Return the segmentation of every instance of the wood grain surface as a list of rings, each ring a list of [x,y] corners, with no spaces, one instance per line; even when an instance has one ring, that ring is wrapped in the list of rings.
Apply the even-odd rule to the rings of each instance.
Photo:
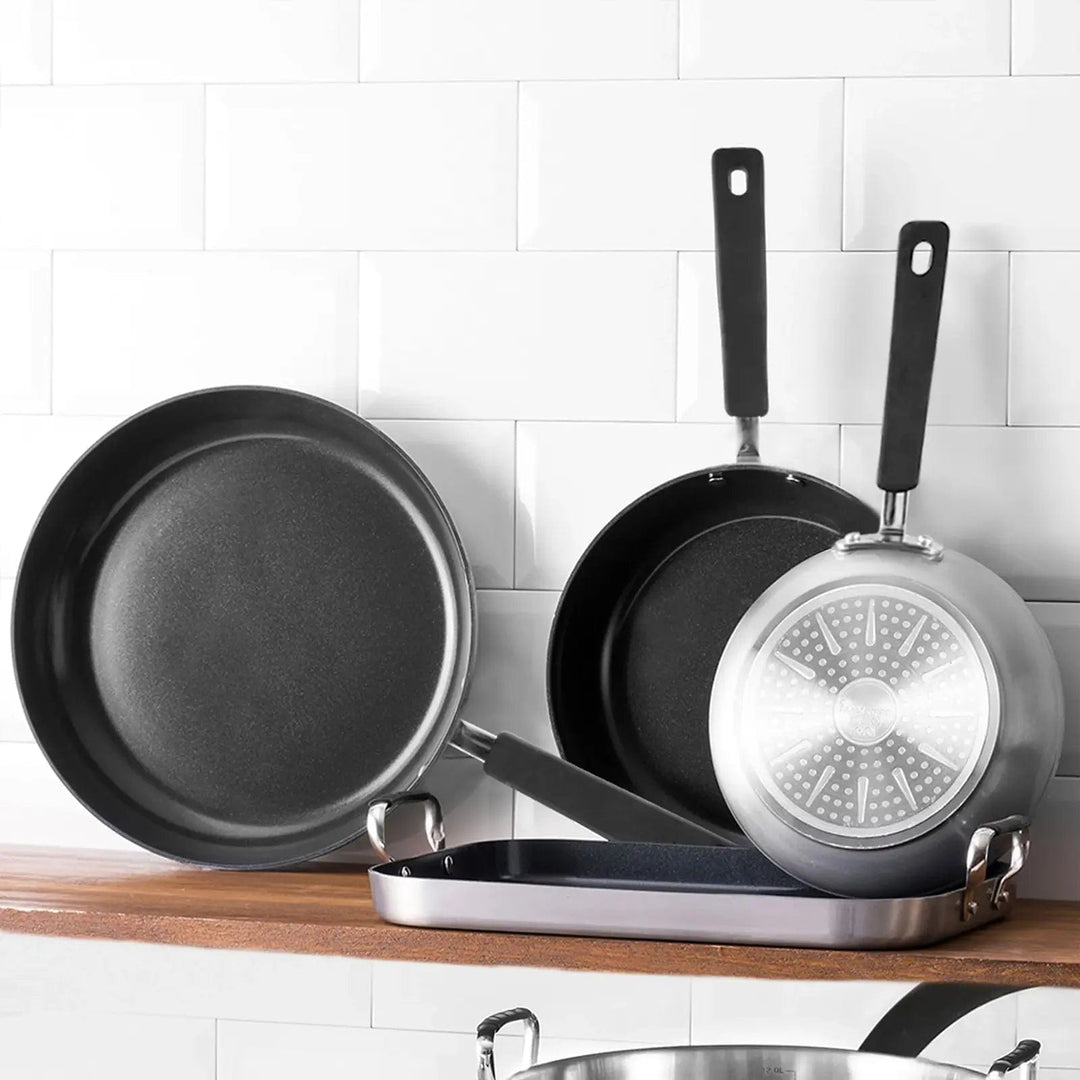
[[[316,864],[284,871],[242,872],[191,868],[149,855],[87,852],[61,849],[0,847],[0,931],[57,936],[114,939],[208,947],[468,964],[492,964],[621,972],[815,979],[881,979],[949,982],[972,981],[1017,985],[1080,986],[1080,903],[1019,901],[1012,918],[926,949],[864,952],[753,947],[409,928],[383,922],[373,908],[366,871],[354,865]]]

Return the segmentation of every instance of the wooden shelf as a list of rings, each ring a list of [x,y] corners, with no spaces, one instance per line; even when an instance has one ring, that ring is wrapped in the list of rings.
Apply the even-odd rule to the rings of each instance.
[[[355,866],[318,864],[294,870],[252,873],[196,869],[142,854],[91,853],[58,849],[0,847],[0,931],[385,959],[652,973],[815,979],[871,979],[1035,985],[1080,986],[1080,904],[1021,900],[1012,918],[927,949],[869,952],[770,948],[419,929],[385,924],[374,911],[365,870]]]

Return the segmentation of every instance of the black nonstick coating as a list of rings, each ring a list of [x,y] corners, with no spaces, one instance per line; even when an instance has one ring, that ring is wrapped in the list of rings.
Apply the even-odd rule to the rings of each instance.
[[[856,497],[816,477],[757,465],[737,465],[687,475],[653,490],[618,515],[585,552],[567,583],[553,626],[547,663],[550,717],[561,752],[571,762],[686,817],[707,825],[738,829],[716,783],[710,750],[708,717],[712,683],[720,656],[736,624],[753,602],[784,573],[850,531],[873,532],[878,516]]]
[[[197,393],[162,404],[122,424],[81,459],[53,494],[35,528],[18,577],[14,609],[15,660],[19,687],[35,735],[60,777],[91,810],[127,837],[166,855],[215,865],[264,866],[293,862],[333,848],[362,832],[368,800],[416,777],[451,735],[468,674],[473,632],[471,585],[462,547],[441,503],[416,467],[389,439],[351,413],[306,395],[265,388],[233,388]]]

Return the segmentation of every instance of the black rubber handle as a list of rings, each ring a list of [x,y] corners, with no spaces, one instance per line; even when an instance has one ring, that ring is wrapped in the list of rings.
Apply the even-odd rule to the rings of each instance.
[[[712,157],[717,283],[722,341],[725,407],[729,416],[750,418],[766,416],[768,409],[766,329],[766,288],[763,157],[759,150],[751,148],[717,148]],[[745,192],[737,195],[732,189],[739,174],[745,175]]]
[[[864,1040],[860,1047],[861,1051],[917,1058],[940,1035],[958,1021],[979,1007],[997,999],[1020,991],[1023,987],[971,983],[949,984],[924,983],[915,987],[890,1008]]]
[[[733,832],[706,829],[507,733],[501,733],[482,759],[485,773],[610,840],[722,846],[744,846],[745,838]]]
[[[913,490],[918,484],[938,331],[949,243],[949,228],[944,222],[918,221],[904,224],[899,237],[890,352],[877,482],[880,490],[898,493]],[[913,252],[919,244],[928,244],[931,250],[930,267],[918,274],[912,267]]]

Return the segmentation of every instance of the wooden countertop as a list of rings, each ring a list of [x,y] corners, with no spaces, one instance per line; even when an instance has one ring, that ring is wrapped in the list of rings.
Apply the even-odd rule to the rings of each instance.
[[[930,948],[904,951],[849,952],[418,929],[385,924],[374,911],[365,870],[355,866],[319,864],[294,870],[250,873],[190,868],[151,856],[36,848],[0,847],[0,931],[385,959],[652,973],[814,979],[880,979],[945,982],[970,981],[1017,985],[1080,986],[1080,904],[1021,900],[1011,918]]]

